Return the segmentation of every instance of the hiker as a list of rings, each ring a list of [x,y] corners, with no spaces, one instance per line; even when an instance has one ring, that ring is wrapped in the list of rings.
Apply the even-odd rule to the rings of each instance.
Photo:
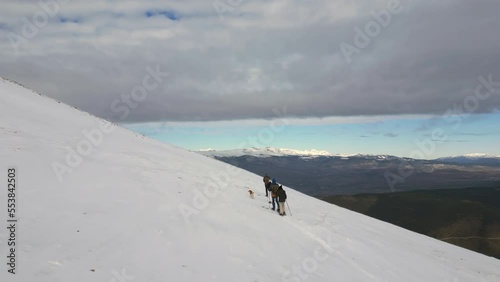
[[[278,197],[277,193],[279,188],[279,186],[274,178],[273,177],[271,187],[272,205],[272,210],[275,210],[275,206],[278,210],[278,213],[280,210],[278,202]]]
[[[263,180],[265,187],[266,197],[268,197],[268,192],[270,188],[269,187],[271,183],[270,182],[271,178],[266,174],[263,179]]]
[[[282,216],[286,215],[285,204],[287,197],[286,192],[283,190],[282,185],[280,185],[277,192],[277,195],[279,203],[279,210],[278,210],[281,216]]]
[[[266,192],[271,191],[271,180],[269,180],[266,186]],[[267,200],[268,198],[268,203],[271,204],[271,200],[269,196],[269,195],[266,194]]]

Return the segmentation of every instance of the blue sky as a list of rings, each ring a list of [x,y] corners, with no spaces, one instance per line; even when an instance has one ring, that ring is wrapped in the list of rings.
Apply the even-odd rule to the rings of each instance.
[[[178,123],[161,123],[133,124],[125,125],[130,129],[136,131],[161,141],[176,145],[190,150],[207,149],[225,150],[246,147],[272,147],[298,149],[317,149],[326,150],[335,154],[352,154],[356,153],[373,154],[385,154],[409,157],[417,157],[421,155],[426,159],[474,153],[482,153],[500,155],[498,143],[500,139],[500,113],[493,113],[462,117],[460,125],[438,116],[432,117],[365,117],[354,121],[340,120],[288,120],[288,125],[276,119],[276,126],[270,126],[269,121]],[[433,131],[436,135],[438,139],[432,139]]]

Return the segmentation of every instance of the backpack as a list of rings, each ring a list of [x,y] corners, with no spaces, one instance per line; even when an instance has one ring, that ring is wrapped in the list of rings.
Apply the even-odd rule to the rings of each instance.
[[[282,189],[282,186],[280,186],[281,189],[279,190],[277,194],[280,202],[285,202],[287,198],[287,196],[285,190]]]
[[[271,188],[272,196],[275,197],[277,196],[277,192],[279,188],[279,185],[277,184],[271,184]]]

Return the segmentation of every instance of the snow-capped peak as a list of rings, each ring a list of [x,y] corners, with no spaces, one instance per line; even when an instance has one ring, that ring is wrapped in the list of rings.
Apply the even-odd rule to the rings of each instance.
[[[498,155],[494,155],[482,153],[470,153],[472,154],[467,154],[463,155],[463,157],[472,158],[500,158],[500,156]]]
[[[217,150],[210,148],[205,148],[207,149],[202,149],[196,150],[199,152],[214,152]]]
[[[365,158],[383,160],[395,158],[398,157],[387,155],[374,155],[357,153],[355,154],[333,154],[325,150],[309,149],[311,150],[302,150],[283,148],[264,147],[262,148],[251,147],[251,148],[224,150],[204,149],[196,150],[195,152],[212,157],[238,157],[243,156],[266,157],[280,157],[295,156],[307,158],[324,157],[338,157],[343,159],[356,158]]]
[[[496,155],[481,153],[469,153],[471,154],[466,154],[462,155],[452,156],[440,158],[437,160],[442,160],[461,159],[477,160],[484,159],[500,159],[500,155]]]
[[[312,149],[308,150],[302,150],[283,148],[278,148],[268,147],[260,148],[253,147],[249,148],[217,151],[212,149],[208,150],[197,150],[196,152],[206,155],[212,156],[223,157],[231,157],[242,156],[246,155],[263,157],[272,156],[301,156],[308,157],[329,156],[333,156],[330,152],[323,150]]]

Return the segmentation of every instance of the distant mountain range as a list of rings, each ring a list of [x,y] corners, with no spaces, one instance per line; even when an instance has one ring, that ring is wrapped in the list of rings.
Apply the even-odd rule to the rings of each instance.
[[[282,148],[265,147],[261,148],[252,147],[250,148],[228,150],[221,150],[207,149],[195,151],[196,152],[205,155],[215,157],[227,157],[250,156],[264,157],[277,156],[284,156],[319,157],[338,157],[342,158],[357,157],[361,157],[375,159],[410,159],[408,158],[400,157],[389,155],[352,154],[333,154],[327,151],[323,150],[309,149],[311,150],[301,150]],[[463,163],[482,163],[487,162],[500,163],[500,155],[494,155],[478,153],[445,157],[434,159],[428,161]]]
[[[487,154],[469,154],[467,155],[450,157],[446,157],[437,159],[437,161],[450,163],[467,164],[477,164],[496,165],[500,165],[500,156],[489,155]]]
[[[395,190],[399,191],[460,188],[471,187],[495,187],[500,185],[500,157],[480,154],[450,157],[431,160],[419,160],[386,155],[370,155],[358,154],[350,155],[332,154],[326,151],[312,150],[305,151],[288,149],[271,148],[267,147],[224,151],[206,150],[197,152],[212,157],[260,175],[268,174],[284,185],[293,187],[307,194],[315,196],[321,196],[369,193],[387,193]],[[399,176],[398,181],[391,189],[388,183],[387,174]],[[407,168],[411,166],[411,173],[401,172],[402,168]]]

